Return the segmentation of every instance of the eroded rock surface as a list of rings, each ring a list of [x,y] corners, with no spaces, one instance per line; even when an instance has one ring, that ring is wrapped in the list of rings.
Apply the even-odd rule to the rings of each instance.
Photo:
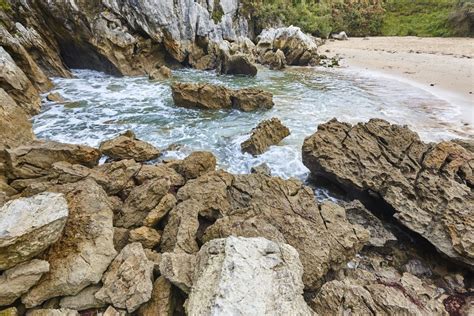
[[[177,172],[187,180],[194,179],[208,172],[216,170],[216,157],[210,152],[201,151],[197,151],[192,153],[184,159],[172,162],[166,165],[173,169]]]
[[[288,128],[282,124],[280,120],[276,118],[273,118],[269,120],[265,120],[258,124],[258,126],[253,129],[250,138],[245,141],[241,144],[241,148],[242,152],[249,153],[253,155],[258,155],[263,153],[268,150],[271,145],[276,145],[286,137],[290,135],[290,132]]]
[[[227,237],[229,238],[212,240],[204,245],[197,255],[197,263],[194,271],[193,286],[185,307],[188,314],[193,315],[228,315],[232,314],[249,315],[315,315],[303,299],[303,283],[301,279],[303,272],[303,268],[299,260],[297,251],[289,245],[277,243],[261,238]]]
[[[61,299],[59,304],[61,308],[71,309],[75,310],[80,311],[97,308],[101,308],[106,305],[103,301],[96,299],[95,294],[103,287],[100,285],[92,285],[87,287],[82,290],[77,294],[73,296],[66,296]]]
[[[113,139],[102,142],[100,146],[102,153],[106,155],[115,160],[129,159],[133,159],[138,162],[149,161],[157,158],[160,154],[159,150],[152,145],[146,142],[140,140],[136,138],[135,134],[131,131],[127,131]]]
[[[317,132],[305,140],[303,147],[303,162],[315,176],[328,178],[342,186],[349,191],[361,193],[371,191],[375,193],[393,208],[397,220],[411,230],[419,234],[430,242],[441,252],[451,258],[474,267],[474,207],[473,180],[474,154],[454,142],[443,142],[436,144],[424,144],[416,134],[405,126],[393,125],[383,120],[373,119],[368,122],[354,125],[339,122],[335,119],[319,126]]]
[[[176,300],[175,297],[175,291],[172,286],[171,283],[162,276],[158,277],[153,284],[152,298],[148,302],[141,306],[137,312],[141,316],[154,316],[159,315],[168,316],[172,316],[175,309]]]
[[[69,213],[68,205],[63,194],[51,193],[42,193],[29,198],[22,198],[13,200],[7,203],[0,208],[0,270],[8,269],[18,264],[26,261],[41,253],[60,238],[67,221]]]

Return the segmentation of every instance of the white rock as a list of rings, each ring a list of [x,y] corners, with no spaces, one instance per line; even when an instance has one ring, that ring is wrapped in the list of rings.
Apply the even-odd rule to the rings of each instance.
[[[78,310],[79,311],[96,308],[101,308],[105,306],[105,303],[99,300],[95,296],[96,292],[100,290],[102,286],[100,285],[92,285],[87,287],[77,294],[73,296],[69,296],[63,297],[60,301],[60,307],[63,308]]]
[[[59,239],[68,217],[68,207],[67,202],[62,194],[54,193],[42,193],[32,197],[16,199],[7,203],[0,208],[0,270],[4,270],[26,261],[37,255]]]
[[[316,315],[308,306],[302,296],[304,286],[302,280],[303,269],[297,252],[294,248],[286,244],[276,243],[263,238],[229,237],[225,239],[215,239],[205,244],[198,253],[192,289],[185,306],[188,315]]]

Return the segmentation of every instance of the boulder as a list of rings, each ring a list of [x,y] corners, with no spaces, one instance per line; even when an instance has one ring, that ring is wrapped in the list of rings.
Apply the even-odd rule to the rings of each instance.
[[[148,180],[155,179],[165,179],[169,183],[171,187],[179,187],[185,184],[185,179],[178,173],[167,165],[163,164],[159,164],[155,165],[141,165],[139,172],[135,175],[134,179],[138,184],[142,184]]]
[[[125,228],[119,227],[114,227],[114,234],[113,239],[114,247],[117,251],[121,251],[129,242],[130,232],[130,230]]]
[[[0,316],[17,316],[19,315],[18,311],[16,307],[12,307],[2,310],[0,310]]]
[[[193,152],[183,160],[174,161],[168,164],[169,167],[173,169],[181,175],[186,180],[194,179],[208,172],[216,170],[216,159],[214,155],[210,152],[200,151]]]
[[[131,131],[127,131],[113,139],[102,142],[99,147],[102,153],[114,160],[133,159],[138,162],[149,161],[158,158],[160,154],[159,150],[152,145],[146,142],[140,140],[136,138],[135,134]]]
[[[255,166],[251,167],[251,168],[250,172],[254,174],[261,174],[269,176],[271,176],[271,169],[266,163],[262,163],[262,164]]]
[[[186,293],[190,292],[192,286],[194,269],[196,264],[196,256],[191,254],[183,253],[163,253],[161,257],[160,265],[159,266],[162,277],[163,276],[172,283]]]
[[[303,283],[301,279],[303,270],[297,251],[287,244],[277,243],[261,238],[229,237],[225,239],[216,239],[205,244],[197,255],[198,259],[194,271],[193,286],[185,305],[186,312],[190,315],[228,315],[232,314],[247,315],[316,315],[306,303],[303,297]]]
[[[346,32],[343,31],[339,33],[334,33],[330,36],[334,39],[339,40],[348,40],[348,36],[347,36]]]
[[[263,153],[268,150],[269,146],[276,145],[280,142],[286,137],[290,135],[290,132],[288,128],[282,124],[280,120],[276,118],[273,118],[269,120],[265,120],[258,124],[258,126],[253,129],[250,138],[245,141],[241,144],[241,148],[242,152],[251,154],[255,156]]]
[[[129,242],[137,242],[141,243],[144,248],[153,248],[159,244],[161,238],[161,234],[156,230],[150,227],[143,226],[138,228],[134,229],[129,232]]]
[[[223,53],[223,55],[219,71],[221,74],[240,75],[244,75],[253,77],[257,75],[257,68],[250,60],[248,56],[244,54],[240,54],[230,55],[227,53]]]
[[[289,65],[305,66],[311,64],[313,60],[318,59],[317,48],[317,43],[313,37],[302,32],[299,27],[291,26],[290,27],[276,28],[271,28],[263,30],[257,38],[257,46],[256,48],[259,60],[263,61],[265,54],[269,51],[276,52],[280,49],[284,54],[286,63]]]
[[[148,260],[141,244],[139,243],[131,243],[124,248],[114,260],[102,278],[103,286],[95,295],[96,298],[111,304],[117,308],[127,309],[129,313],[133,312],[143,304],[150,300],[153,287],[152,275],[153,269],[153,263]]]
[[[161,276],[154,281],[153,287],[152,296],[150,300],[139,308],[137,312],[138,316],[154,316],[158,315],[163,316],[172,316],[175,309],[176,300],[174,290],[171,283],[162,276]]]
[[[81,315],[75,310],[65,309],[48,309],[44,308],[46,309],[36,309],[30,310],[25,314],[28,316],[77,316]]]
[[[230,109],[234,108],[246,112],[258,109],[268,109],[274,106],[271,93],[258,89],[251,88],[238,90],[232,90],[221,86],[202,83],[174,83],[171,88],[174,102],[176,106],[209,110],[226,109]]]
[[[0,270],[8,269],[18,264],[26,261],[41,253],[60,238],[67,221],[69,212],[66,200],[62,194],[52,193],[42,193],[29,198],[20,198],[8,202],[0,208]]]
[[[36,284],[44,273],[49,271],[49,265],[47,261],[35,259],[15,266],[15,267],[5,271],[3,273],[0,277],[0,306],[10,305],[11,304],[22,295],[27,292],[30,288]]]
[[[38,177],[48,175],[53,164],[56,162],[64,161],[73,164],[80,164],[89,167],[93,167],[97,165],[101,155],[99,150],[87,146],[67,144],[51,141],[38,140],[16,148],[4,150],[7,176],[11,179],[25,179]]]
[[[367,198],[367,192],[372,192],[371,196],[375,196],[387,203],[392,209],[387,211],[394,212],[394,217],[402,224],[423,237],[436,247],[438,251],[455,260],[463,262],[472,267],[474,266],[474,215],[472,181],[474,154],[456,143],[450,142],[443,142],[436,144],[427,144],[422,142],[416,133],[405,126],[393,125],[383,120],[373,119],[366,123],[360,123],[353,126],[333,119],[327,123],[319,125],[317,133],[305,139],[302,151],[303,161],[314,176],[326,178],[340,185],[348,192]]]
[[[315,288],[321,285],[322,279],[329,270],[333,270],[346,262],[360,250],[369,237],[368,232],[360,226],[351,224],[347,221],[344,208],[329,202],[317,203],[312,189],[295,179],[285,180],[260,174],[240,175],[233,175],[223,171],[208,172],[197,179],[188,181],[177,193],[178,204],[170,213],[161,239],[161,250],[165,252],[182,252],[193,254],[200,250],[198,242],[202,243],[218,238],[224,238],[228,236],[262,237],[279,242],[285,242],[297,249],[304,268],[303,279],[306,287]]]
[[[174,207],[176,205],[177,201],[173,194],[168,193],[164,196],[156,207],[149,212],[143,221],[143,226],[153,227],[157,225]]]
[[[47,100],[51,102],[60,103],[64,103],[65,101],[65,100],[61,95],[60,93],[56,92],[50,92],[46,97]]]
[[[102,287],[101,285],[92,285],[87,287],[82,290],[77,294],[72,296],[68,296],[61,298],[60,302],[59,304],[61,308],[66,309],[71,309],[81,311],[91,309],[103,308],[106,304],[100,300],[95,297],[95,295]]]
[[[107,163],[94,167],[93,172],[89,172],[89,176],[93,178],[97,183],[103,187],[107,194],[112,195],[119,194],[132,188],[135,186],[135,178],[144,166],[132,159],[128,160],[121,160]]]
[[[162,66],[157,69],[153,69],[149,74],[149,79],[152,80],[164,80],[170,78],[172,75],[172,70],[165,66]]]
[[[279,49],[275,50],[277,51],[269,50],[267,51],[260,56],[259,61],[260,63],[264,65],[268,65],[271,69],[275,70],[279,70],[285,68],[286,64],[286,59],[285,55],[283,51]]]
[[[87,179],[79,182],[51,187],[50,190],[64,194],[69,206],[69,217],[63,235],[42,257],[50,263],[50,271],[44,275],[37,285],[32,288],[26,295],[22,297],[22,301],[28,308],[36,306],[53,297],[75,295],[88,286],[99,282],[104,272],[112,261],[116,254],[113,244],[113,214],[106,194],[102,188],[91,179]]]

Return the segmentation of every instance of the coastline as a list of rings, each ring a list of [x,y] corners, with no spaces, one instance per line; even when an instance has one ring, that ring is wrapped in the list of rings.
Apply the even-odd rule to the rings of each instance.
[[[440,99],[460,108],[464,123],[474,127],[474,39],[466,38],[442,38],[390,37],[371,37],[366,39],[360,38],[351,38],[347,41],[328,41],[320,47],[321,53],[331,58],[338,56],[342,58],[340,62],[342,67],[368,72],[409,84],[428,92]]]

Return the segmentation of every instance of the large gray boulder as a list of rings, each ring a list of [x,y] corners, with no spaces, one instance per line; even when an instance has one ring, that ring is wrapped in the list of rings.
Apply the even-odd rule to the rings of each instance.
[[[227,237],[229,238],[212,240],[204,245],[197,255],[197,263],[194,270],[193,286],[185,305],[186,311],[190,315],[315,315],[303,298],[303,290],[304,286],[302,280],[303,268],[299,260],[298,252],[292,247],[286,244],[277,243],[261,238]]]
[[[0,208],[0,270],[8,269],[22,262],[29,260],[44,251],[52,244],[56,242],[61,236],[67,220],[69,212],[67,202],[63,194],[53,193],[43,193],[27,198],[21,198],[8,202]]]
[[[349,192],[367,197],[367,192],[385,202],[393,209],[388,212],[394,212],[394,216],[400,223],[429,241],[438,251],[455,260],[463,262],[472,268],[474,264],[474,206],[473,179],[474,153],[454,142],[443,142],[436,144],[428,144],[421,141],[417,134],[405,126],[395,125],[381,119],[373,119],[366,123],[360,123],[354,126],[333,119],[327,123],[319,125],[317,132],[305,139],[302,151],[303,162],[311,171],[314,176],[326,178],[340,185]]]

